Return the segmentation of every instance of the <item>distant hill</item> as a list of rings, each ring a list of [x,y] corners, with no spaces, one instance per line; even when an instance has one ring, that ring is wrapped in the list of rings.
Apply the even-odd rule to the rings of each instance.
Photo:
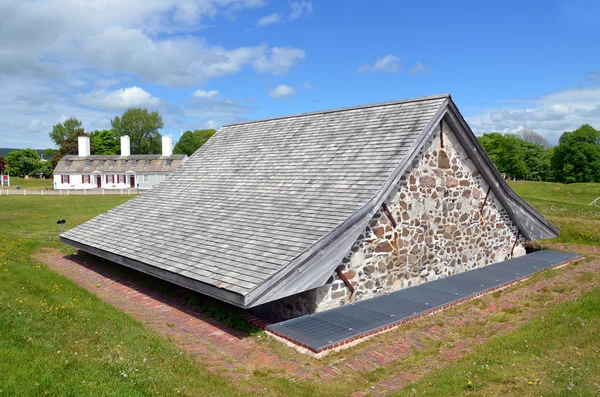
[[[6,157],[8,154],[9,153],[16,150],[17,151],[19,151],[23,149],[13,148],[0,148],[0,156]],[[44,149],[33,149],[41,156],[43,155]]]

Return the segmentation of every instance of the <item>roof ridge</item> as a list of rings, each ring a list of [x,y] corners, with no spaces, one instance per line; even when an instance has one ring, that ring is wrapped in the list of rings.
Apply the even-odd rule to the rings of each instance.
[[[110,159],[141,159],[145,158],[160,159],[165,159],[172,158],[170,159],[183,158],[187,155],[184,154],[173,154],[169,156],[164,156],[161,154],[154,154],[132,155],[127,156],[117,155],[91,155],[80,157],[82,156],[68,154],[62,157],[61,159],[82,160]]]
[[[368,104],[346,107],[318,111],[308,112],[291,115],[279,116],[235,123],[226,124],[221,127],[227,127],[237,125],[242,125],[262,122],[278,120],[292,118],[322,114],[332,113],[376,107],[388,106],[397,104],[417,102],[439,99],[446,98],[451,98],[451,96],[448,92],[447,94],[442,94],[397,100]]]

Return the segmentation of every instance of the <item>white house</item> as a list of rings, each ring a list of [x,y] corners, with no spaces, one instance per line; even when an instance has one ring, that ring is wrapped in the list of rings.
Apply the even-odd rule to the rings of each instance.
[[[168,136],[162,136],[162,155],[130,155],[130,140],[129,136],[121,136],[121,155],[90,155],[90,137],[78,137],[78,155],[66,155],[58,163],[54,171],[54,189],[126,189],[131,188],[150,189],[158,184],[187,160],[188,155],[172,155],[172,138]]]

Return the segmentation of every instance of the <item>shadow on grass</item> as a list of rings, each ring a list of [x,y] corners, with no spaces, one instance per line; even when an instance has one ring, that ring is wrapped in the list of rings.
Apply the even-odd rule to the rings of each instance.
[[[125,286],[162,303],[203,321],[236,338],[241,339],[259,333],[261,329],[248,323],[242,318],[247,312],[228,304],[191,290],[141,272],[92,255],[84,252],[79,252],[78,254],[63,256],[63,258],[79,265],[102,276],[111,281]],[[101,284],[95,287],[101,288]]]

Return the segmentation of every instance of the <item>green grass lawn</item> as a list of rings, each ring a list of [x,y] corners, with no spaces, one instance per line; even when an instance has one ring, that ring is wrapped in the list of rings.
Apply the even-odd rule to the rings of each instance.
[[[255,395],[259,389],[261,394],[270,396],[305,395],[324,395],[335,396],[347,394],[346,384],[341,382],[322,387],[308,382],[295,382],[260,371],[233,383],[218,374],[210,373],[208,368],[183,351],[178,346],[147,329],[131,317],[101,301],[97,297],[32,259],[31,255],[43,247],[60,248],[66,255],[74,250],[58,241],[59,230],[56,220],[67,219],[66,227],[71,228],[131,198],[126,196],[0,196],[0,339],[0,396],[30,396],[37,395],[60,396],[116,396],[179,395],[196,396],[213,395],[220,396]],[[367,382],[357,378],[353,388],[367,387]]]
[[[27,179],[15,177],[11,176],[10,181],[11,185],[10,187],[4,186],[0,187],[0,189],[13,189],[17,185],[22,189],[38,189],[53,188],[53,179],[37,179],[31,178]]]
[[[70,228],[127,200],[121,196],[92,197],[72,196],[53,197],[0,197],[0,223],[2,230],[0,237],[0,395],[25,395],[77,396],[88,395],[175,395],[234,395],[245,394],[217,375],[211,374],[172,344],[146,329],[132,318],[102,302],[93,295],[31,259],[30,255],[43,246],[59,247],[57,219],[65,218]]]
[[[468,395],[479,396],[488,395],[541,396],[600,396],[600,287],[572,301],[556,305],[549,314],[534,319],[523,327],[504,336],[496,338],[490,342],[480,346],[472,353],[438,371],[430,373],[413,384],[409,385],[394,396],[445,396]]]
[[[214,373],[182,351],[173,343],[148,330],[129,316],[102,302],[93,295],[31,259],[31,255],[43,247],[61,248],[66,254],[71,250],[59,243],[57,219],[67,219],[67,229],[128,200],[129,196],[0,196],[0,381],[0,395],[48,395],[53,396],[78,395],[254,395],[258,391],[265,395],[347,395],[369,388],[378,373],[390,375],[404,364],[355,378],[344,377],[327,384],[295,382],[260,371],[232,382]],[[599,392],[600,377],[600,288],[572,302],[559,305],[543,318],[534,318],[524,327],[483,345],[465,358],[423,378],[399,395],[421,395],[486,394],[501,395],[511,391],[516,395],[562,395],[568,391],[574,395],[592,395]],[[562,185],[516,182],[511,184],[518,193],[546,215],[563,231],[556,241],[592,245],[600,241],[600,210],[586,205],[600,194],[600,185]]]
[[[509,183],[516,193],[526,200],[562,231],[560,237],[546,241],[552,243],[557,242],[562,243],[588,245],[600,245],[600,199],[597,207],[588,204],[600,196],[600,184],[588,183],[566,185],[554,183],[514,181]]]

